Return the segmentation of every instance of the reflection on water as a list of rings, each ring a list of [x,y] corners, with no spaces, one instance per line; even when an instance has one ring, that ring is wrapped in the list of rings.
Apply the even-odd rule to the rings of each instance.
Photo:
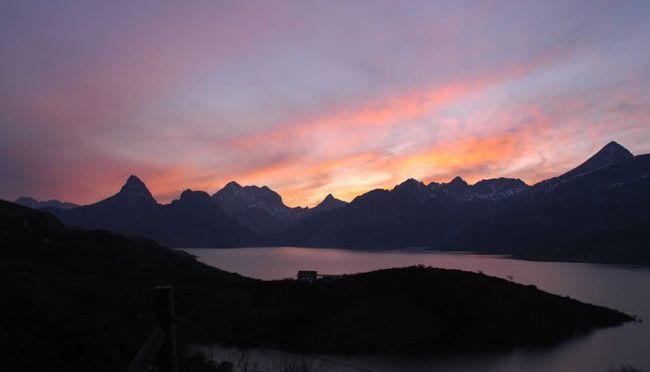
[[[205,263],[226,270],[261,279],[294,278],[298,270],[316,270],[322,273],[335,274],[363,272],[384,268],[409,266],[419,264],[478,272],[513,280],[523,284],[533,284],[542,290],[617,309],[650,321],[650,268],[610,265],[524,261],[495,256],[434,252],[421,250],[377,251],[277,247],[273,248],[211,249],[185,249]],[[422,356],[387,356],[383,355],[344,357],[336,356],[319,356],[319,362],[334,371],[478,371],[482,372],[547,371],[599,372],[614,367],[629,364],[650,372],[650,326],[646,322],[599,330],[552,347],[538,350],[522,349],[503,353],[437,358]],[[248,351],[251,358],[269,360],[285,358],[288,354],[269,350]],[[212,350],[216,357],[232,355],[233,351],[214,346]]]

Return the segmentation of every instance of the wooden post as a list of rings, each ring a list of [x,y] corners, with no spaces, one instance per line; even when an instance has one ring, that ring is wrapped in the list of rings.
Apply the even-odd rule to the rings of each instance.
[[[150,335],[128,367],[127,372],[146,372],[151,370],[150,367],[153,366],[158,358],[157,357],[165,341],[165,333],[157,326]]]
[[[163,346],[163,350],[160,355],[160,367],[162,372],[178,372],[178,362],[175,327],[174,322],[175,315],[173,294],[173,290],[172,286],[158,286],[154,288],[155,302],[156,320],[158,325],[166,334],[165,344]]]

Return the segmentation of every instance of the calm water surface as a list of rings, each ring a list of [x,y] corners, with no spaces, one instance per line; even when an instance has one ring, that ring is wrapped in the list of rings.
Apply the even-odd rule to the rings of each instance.
[[[598,372],[628,364],[650,372],[650,268],[612,265],[524,261],[495,256],[454,253],[444,253],[420,250],[378,251],[278,247],[271,248],[209,249],[184,249],[205,263],[221,269],[260,279],[279,279],[295,277],[298,270],[314,270],[329,274],[357,273],[383,268],[400,267],[419,264],[477,272],[513,280],[523,284],[533,284],[543,290],[560,295],[567,295],[582,301],[610,307],[638,316],[647,321],[597,331],[548,348],[540,349],[517,349],[507,352],[450,357],[404,356],[387,356],[383,355],[346,357],[327,355],[314,356],[316,364],[329,371],[480,371],[485,372],[554,371]],[[268,350],[252,350],[248,352],[250,359],[273,362],[288,358],[291,354]],[[238,355],[239,351],[213,346],[209,349],[217,360]]]

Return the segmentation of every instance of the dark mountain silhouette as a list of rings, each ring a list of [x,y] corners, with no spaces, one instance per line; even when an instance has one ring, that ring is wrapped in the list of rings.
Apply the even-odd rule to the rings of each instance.
[[[218,205],[212,201],[207,193],[185,190],[178,199],[167,205],[159,205],[144,183],[135,176],[130,176],[118,193],[97,203],[68,210],[48,209],[68,226],[86,229],[103,229],[132,236],[147,237],[172,247],[225,247],[255,244],[256,240],[255,235],[232,218],[226,215]]]
[[[537,185],[519,199],[513,207],[504,208],[488,218],[478,219],[449,244],[449,248],[462,249],[484,252],[513,254],[518,257],[537,259],[650,264],[650,232],[647,228],[650,224],[650,155],[641,155],[587,172],[568,172],[576,175],[559,182],[549,189],[546,181]]]
[[[460,177],[456,175],[456,177],[446,184],[437,185],[442,191],[455,198],[464,199],[470,191],[470,187],[468,183]]]
[[[257,232],[264,232],[277,231],[289,227],[298,219],[305,215],[307,208],[290,208],[284,204],[280,195],[266,186],[242,186],[233,181],[227,184],[224,188],[214,194],[212,198],[228,215],[234,217],[244,225]]]
[[[2,298],[0,343],[3,347],[2,367],[12,371],[75,371],[79,370],[108,371],[125,370],[155,326],[151,288],[162,283],[175,286],[176,317],[197,327],[178,326],[179,352],[196,343],[219,343],[244,346],[260,346],[314,352],[442,353],[511,348],[560,341],[599,327],[615,326],[634,319],[617,311],[544,292],[534,287],[476,273],[420,267],[383,270],[346,276],[334,281],[309,283],[291,280],[271,281],[254,280],[206,266],[183,252],[162,247],[149,240],[131,239],[101,231],[78,231],[67,229],[50,214],[0,200],[0,291]],[[205,208],[206,193],[185,191],[179,200],[178,212],[186,216],[185,208]]]
[[[118,193],[94,204],[66,210],[47,209],[61,219],[65,224],[76,228],[97,229],[103,229],[130,234],[148,233],[151,229],[150,225],[151,217],[159,207],[159,205],[143,182],[135,176],[131,175]]]
[[[538,189],[551,189],[562,183],[570,180],[590,173],[625,161],[633,158],[634,156],[630,151],[616,142],[612,141],[583,163],[571,170],[559,176],[541,182],[535,185]]]
[[[414,179],[409,179],[398,185],[393,190],[395,193],[408,194],[422,202],[435,198],[446,197],[458,202],[463,202],[480,200],[491,201],[496,201],[516,195],[530,188],[529,186],[519,179],[503,178],[482,180],[473,185],[470,185],[460,177],[456,177],[448,183],[437,183],[433,182],[428,185]]]
[[[332,194],[328,194],[321,203],[320,203],[315,207],[310,210],[310,212],[321,212],[334,210],[344,206],[348,204],[348,203],[342,200],[335,198]]]
[[[275,242],[295,245],[349,247],[430,247],[442,249],[508,254],[531,259],[537,259],[650,264],[650,234],[645,226],[650,226],[650,155],[633,156],[629,151],[613,141],[574,170],[531,187],[520,180],[503,178],[484,180],[470,186],[458,176],[448,183],[423,183],[411,178],[391,190],[375,190],[355,198],[349,205],[327,214],[307,217],[294,227],[275,238]]]
[[[586,161],[577,167],[566,173],[558,177],[560,179],[566,180],[593,172],[598,170],[633,158],[634,156],[630,151],[613,140]]]
[[[149,208],[158,204],[151,193],[143,182],[137,176],[131,175],[118,193],[112,197],[105,200],[106,203],[120,204],[127,205],[135,210],[143,210]]]
[[[329,195],[315,208],[290,208],[284,204],[280,195],[266,186],[242,186],[233,181],[209,198],[202,192],[184,192],[180,199],[164,206],[157,203],[142,181],[133,175],[116,195],[95,204],[68,210],[48,209],[71,227],[98,228],[152,238],[172,246],[213,246],[286,245],[326,247],[383,248],[422,247],[508,254],[534,259],[637,263],[650,264],[650,237],[645,226],[650,226],[650,155],[635,156],[619,144],[611,142],[582,164],[560,176],[529,186],[519,179],[501,178],[483,180],[471,185],[458,176],[446,183],[425,183],[411,178],[389,190],[373,190],[346,203]]]
[[[526,183],[519,179],[505,178],[498,178],[496,179],[482,180],[471,186],[471,189],[476,198],[497,201],[512,197],[526,191],[530,188]]]
[[[437,247],[453,237],[474,218],[489,215],[501,199],[507,195],[516,195],[529,188],[522,181],[509,179],[488,180],[476,185],[469,185],[458,176],[448,183],[435,183],[425,184],[414,179],[409,179],[389,190],[374,190],[356,198],[349,204],[330,212],[306,217],[289,230],[277,235],[271,240],[277,244],[305,245],[309,246],[360,247],[364,248],[383,247]]]
[[[174,200],[171,204],[161,206],[158,213],[152,218],[155,223],[156,233],[147,235],[166,245],[174,247],[227,247],[256,244],[255,235],[248,229],[240,225],[237,220],[226,215],[218,205],[214,203],[206,192],[200,191],[193,191],[188,189],[183,192],[178,200]]]
[[[63,202],[56,199],[53,199],[45,201],[40,201],[30,197],[20,197],[13,201],[17,204],[36,209],[52,208],[63,209],[69,209],[78,207],[79,205],[69,202]]]

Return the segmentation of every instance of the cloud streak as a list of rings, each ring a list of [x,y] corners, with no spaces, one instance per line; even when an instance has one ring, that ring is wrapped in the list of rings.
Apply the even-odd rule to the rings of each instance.
[[[644,3],[580,2],[447,2],[415,1],[403,6],[391,1],[352,2],[266,2],[193,4],[182,8],[156,2],[93,4],[71,1],[52,6],[22,1],[8,1],[0,8],[0,82],[4,88],[0,93],[0,197],[11,199],[23,195],[87,203],[109,195],[132,172],[144,177],[158,198],[167,202],[187,187],[213,192],[230,180],[267,185],[279,191],[289,205],[315,205],[329,192],[348,200],[372,188],[388,188],[411,176],[427,181],[445,181],[458,174],[471,181],[494,176],[520,177],[530,184],[571,168],[611,139],[621,142],[637,153],[650,151],[650,111],[646,97],[650,84],[650,50],[644,45],[650,34],[649,5]]]

